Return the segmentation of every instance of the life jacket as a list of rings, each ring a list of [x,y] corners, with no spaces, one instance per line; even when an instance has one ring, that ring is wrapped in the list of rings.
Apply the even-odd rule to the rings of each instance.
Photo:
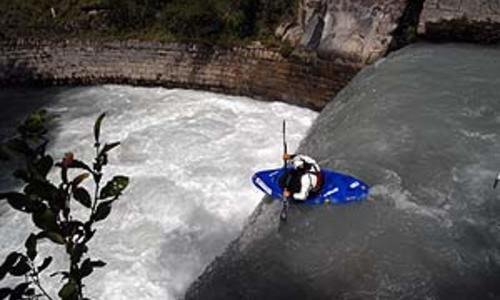
[[[323,175],[320,171],[313,173],[316,175],[317,181],[316,185],[312,190],[312,192],[316,193],[320,191],[323,185],[324,180]]]
[[[293,194],[299,192],[301,189],[301,179],[304,175],[309,174],[316,176],[316,185],[312,188],[310,192],[315,193],[319,192],[323,184],[323,176],[317,165],[308,162],[300,156],[294,159],[299,159],[301,164],[296,164],[294,169],[288,169],[285,173],[280,179],[279,183],[282,188],[286,188]],[[301,165],[298,168],[297,165]]]
[[[323,176],[320,170],[313,164],[309,163],[304,160],[303,159],[304,164],[303,165],[304,170],[303,175],[307,174],[311,174],[316,176],[317,181],[315,187],[312,188],[311,192],[319,192],[322,186],[323,182]]]

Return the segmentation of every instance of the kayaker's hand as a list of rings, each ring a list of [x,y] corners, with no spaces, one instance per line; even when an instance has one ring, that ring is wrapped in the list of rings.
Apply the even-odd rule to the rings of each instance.
[[[285,189],[283,193],[283,195],[285,198],[289,198],[291,195],[290,191],[289,191]]]
[[[283,160],[287,161],[291,159],[291,156],[289,154],[285,153],[283,155]]]

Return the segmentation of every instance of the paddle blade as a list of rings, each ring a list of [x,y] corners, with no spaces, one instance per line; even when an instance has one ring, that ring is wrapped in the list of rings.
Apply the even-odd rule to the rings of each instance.
[[[497,186],[500,181],[500,171],[497,175],[497,177],[495,179],[493,186],[493,187],[495,190]]]
[[[283,209],[280,215],[280,219],[283,221],[286,221],[287,219],[287,212],[284,210]]]
[[[283,206],[280,214],[280,218],[282,221],[286,221],[287,220],[288,212],[288,208],[289,204],[287,199],[285,197],[283,200]]]

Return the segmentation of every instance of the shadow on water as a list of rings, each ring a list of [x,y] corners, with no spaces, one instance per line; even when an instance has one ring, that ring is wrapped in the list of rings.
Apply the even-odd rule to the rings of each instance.
[[[46,108],[57,101],[59,95],[70,88],[57,87],[51,88],[21,87],[12,87],[10,88],[3,88],[0,92],[0,141],[4,142],[16,135],[16,128],[30,113]],[[0,161],[0,192],[17,188],[21,183],[12,177],[12,173],[20,164],[13,159],[6,162]],[[57,137],[59,124],[56,118],[52,124],[49,134],[49,139],[53,140]],[[0,216],[6,212],[8,208],[4,203],[0,202]]]

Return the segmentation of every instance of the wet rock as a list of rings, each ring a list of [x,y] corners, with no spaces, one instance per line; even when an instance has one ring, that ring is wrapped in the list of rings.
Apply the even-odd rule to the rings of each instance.
[[[398,26],[400,20],[409,1],[403,0],[380,1],[376,0],[337,1],[329,0],[302,0],[298,14],[298,24],[304,33],[301,40],[301,45],[308,48],[316,49],[322,57],[331,57],[339,55],[361,62],[370,63],[383,56],[388,50],[392,40],[392,33]]]
[[[494,48],[448,45],[415,45],[392,54],[386,59],[363,70],[321,113],[298,150],[316,158],[320,165],[356,176],[372,186],[370,198],[365,202],[343,206],[315,207],[291,206],[287,223],[279,222],[280,201],[263,201],[254,214],[240,237],[229,246],[224,254],[212,263],[187,292],[186,299],[441,299],[500,299],[500,193],[491,187],[499,166],[500,130],[500,103],[497,99],[500,51]]]
[[[301,40],[300,44],[310,49],[315,49],[319,46],[321,41],[321,37],[324,27],[324,22],[321,16],[315,13],[308,22],[306,26],[304,34]]]

